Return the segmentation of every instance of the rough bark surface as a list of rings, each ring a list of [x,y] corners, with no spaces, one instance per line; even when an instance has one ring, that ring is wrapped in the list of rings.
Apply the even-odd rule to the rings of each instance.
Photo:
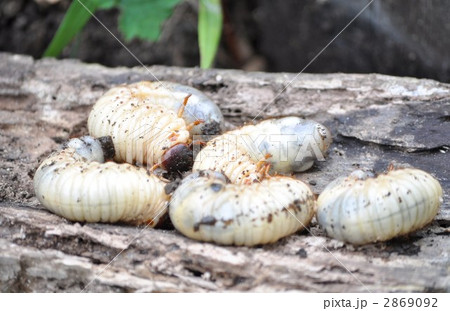
[[[432,81],[376,75],[328,74],[303,74],[296,78],[291,74],[245,73],[240,71],[153,67],[146,69],[110,68],[71,61],[44,60],[36,61],[29,57],[0,53],[0,290],[9,292],[26,291],[50,292],[57,291],[153,292],[204,291],[311,291],[325,292],[372,291],[450,292],[450,229],[449,179],[450,109],[450,85]],[[69,137],[87,134],[86,121],[91,106],[100,95],[113,85],[143,80],[154,80],[154,76],[161,80],[175,81],[193,86],[205,92],[219,104],[227,119],[229,128],[253,119],[292,114],[322,121],[333,131],[334,141],[326,162],[320,162],[309,172],[299,175],[318,193],[335,177],[347,174],[358,166],[384,170],[390,162],[407,163],[430,172],[438,178],[445,190],[444,203],[439,214],[430,226],[407,236],[384,243],[355,247],[327,238],[314,222],[307,231],[285,238],[274,244],[261,247],[224,247],[193,241],[172,230],[159,230],[122,225],[73,223],[48,212],[39,205],[32,188],[32,177],[39,163]],[[286,91],[280,93],[291,79]]]

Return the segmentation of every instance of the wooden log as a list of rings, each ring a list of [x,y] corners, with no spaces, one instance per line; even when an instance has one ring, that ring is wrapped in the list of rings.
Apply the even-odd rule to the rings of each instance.
[[[246,291],[371,292],[450,292],[449,266],[450,262],[449,146],[450,142],[450,85],[428,80],[394,77],[375,74],[302,74],[297,77],[293,74],[248,73],[240,71],[152,66],[148,68],[109,68],[67,60],[61,61],[50,59],[36,61],[29,57],[2,53],[0,60],[0,290],[4,292],[31,291],[44,292],[67,291],[133,292]],[[315,222],[309,230],[283,239],[275,244],[258,247],[225,247],[194,241],[184,237],[174,230],[162,230],[122,225],[73,223],[48,212],[39,205],[32,188],[32,177],[39,163],[69,137],[87,134],[86,121],[91,106],[100,95],[113,85],[144,80],[155,80],[154,76],[161,80],[173,81],[193,86],[203,91],[219,104],[227,120],[228,128],[256,119],[291,114],[314,119],[326,124],[333,133],[334,142],[326,161],[317,163],[311,171],[298,175],[318,193],[333,179],[361,166],[384,171],[390,162],[407,163],[434,174],[442,184],[445,194],[441,211],[429,227],[404,237],[383,243],[356,247],[327,238]]]

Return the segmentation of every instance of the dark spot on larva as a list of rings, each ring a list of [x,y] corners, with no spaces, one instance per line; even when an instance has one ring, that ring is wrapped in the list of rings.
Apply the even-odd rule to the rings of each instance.
[[[391,192],[389,192],[383,196],[388,197],[391,195]]]
[[[296,211],[300,212],[302,211],[301,206],[304,202],[298,199],[295,200],[290,204],[288,208],[295,210],[298,210]]]
[[[46,196],[42,195],[42,199],[45,199],[45,197]]]
[[[271,223],[273,218],[272,214],[270,213],[267,218],[268,223]]]
[[[194,224],[194,230],[195,232],[199,231],[200,226],[203,225],[214,226],[217,221],[214,216],[206,216],[201,219],[200,222]]]
[[[346,226],[344,225],[342,225],[342,229],[345,230],[346,228]]]
[[[296,252],[296,256],[297,255],[301,258],[307,258],[307,251],[303,248],[301,248]]]
[[[78,197],[76,202],[79,203],[81,202],[81,199],[79,198]]]
[[[402,201],[401,197],[398,197],[399,204],[400,203],[402,203]]]
[[[53,161],[48,164],[42,166],[42,169],[49,167],[50,167],[56,164],[56,161]]]
[[[233,223],[233,220],[231,219],[227,219],[229,220],[222,220],[223,224],[224,222],[225,227]]]
[[[315,186],[317,184],[316,181],[312,180],[310,180],[309,183],[310,185]]]
[[[169,147],[166,146],[162,147],[162,150],[167,150],[168,148]]]
[[[215,192],[219,192],[222,188],[223,187],[222,184],[216,183],[212,183],[210,186],[211,189]]]
[[[413,192],[409,189],[408,189],[406,194],[411,194]]]

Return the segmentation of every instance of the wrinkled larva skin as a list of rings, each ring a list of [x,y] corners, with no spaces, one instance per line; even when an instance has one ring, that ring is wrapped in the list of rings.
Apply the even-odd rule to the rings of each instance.
[[[160,162],[166,151],[179,144],[187,145],[194,134],[220,134],[223,124],[223,117],[218,107],[201,92],[193,88],[169,82],[152,82],[144,81],[128,85],[124,85],[112,88],[97,101],[89,115],[88,124],[89,134],[95,137],[111,136],[114,142],[116,153],[115,161],[122,162],[154,165]],[[185,99],[191,93],[181,117],[178,117],[178,112]],[[200,119],[204,122],[190,128],[187,126]]]
[[[203,93],[195,88],[171,82],[146,82],[141,82],[141,89],[155,98],[157,103],[178,112],[185,97],[190,94],[192,95],[189,100],[183,113],[182,118],[185,120],[186,124],[191,124],[198,120],[203,120],[204,122],[193,127],[190,131],[192,135],[216,135],[221,133],[223,129],[224,118],[218,106]]]
[[[324,157],[332,141],[331,133],[326,127],[312,120],[306,120],[296,117],[285,117],[285,118],[265,120],[256,125],[248,125],[236,130],[230,131],[209,141],[205,147],[199,152],[195,159],[193,169],[194,171],[205,170],[211,170],[223,172],[233,183],[246,183],[261,179],[262,175],[258,162],[270,155],[266,162],[271,164],[271,172],[285,174],[304,171],[312,167],[314,161]]]
[[[165,213],[169,197],[164,190],[166,183],[153,175],[149,175],[145,169],[126,164],[119,164],[112,162],[103,163],[104,159],[102,148],[97,140],[86,136],[79,139],[71,139],[63,150],[50,156],[38,168],[34,177],[34,185],[36,196],[42,205],[54,213],[73,221],[92,222],[123,222],[137,224],[147,223],[152,227],[158,224],[159,220]]]
[[[192,174],[185,178],[173,194],[169,209],[169,213],[172,223],[178,231],[192,239],[217,243],[224,245],[244,245],[248,246],[271,243],[302,229],[308,225],[314,214],[314,196],[308,186],[299,180],[287,177],[273,177],[265,179],[260,183],[256,183],[249,185],[239,185],[227,183],[225,176],[220,173],[211,171],[200,171]]]
[[[96,102],[89,116],[88,123],[89,134],[95,137],[108,136],[112,137],[116,151],[115,160],[119,162],[126,162],[132,164],[147,164],[151,165],[159,163],[166,151],[178,144],[186,144],[190,136],[184,120],[178,117],[176,112],[169,108],[154,103],[152,99],[135,84],[125,86],[120,86],[111,89]]]
[[[438,181],[429,174],[417,169],[405,168],[390,171],[375,178],[362,171],[356,171],[346,178],[342,177],[337,179],[327,186],[318,198],[317,205],[317,218],[318,222],[328,235],[339,240],[358,245],[388,240],[400,235],[404,235],[419,229],[430,223],[437,213],[442,202],[442,189]]]

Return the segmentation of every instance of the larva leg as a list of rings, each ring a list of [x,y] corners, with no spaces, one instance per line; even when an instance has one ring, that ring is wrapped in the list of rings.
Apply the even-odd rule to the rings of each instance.
[[[313,120],[305,120],[295,117],[285,117],[287,118],[273,119],[263,121],[256,125],[249,125],[233,131],[228,132],[211,140],[198,154],[193,169],[194,171],[210,169],[225,172],[234,183],[249,183],[255,180],[259,180],[258,174],[261,168],[261,157],[267,154],[271,154],[271,172],[286,174],[307,170],[313,165],[315,160],[323,160],[326,153],[331,143],[331,134],[327,128]],[[262,161],[267,161],[267,158]]]
[[[188,124],[186,127],[188,131],[189,129],[189,131],[195,126],[201,124],[205,122],[204,120],[197,120],[193,122],[194,123]]]
[[[193,94],[189,94],[184,98],[183,103],[179,109],[177,114],[180,119],[182,117],[187,104],[189,99],[192,95]]]

